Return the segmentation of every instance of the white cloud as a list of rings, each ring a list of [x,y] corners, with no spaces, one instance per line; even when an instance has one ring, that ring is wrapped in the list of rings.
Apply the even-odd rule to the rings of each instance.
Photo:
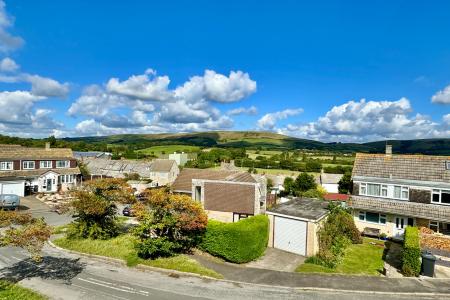
[[[431,99],[432,103],[445,104],[450,104],[450,85],[446,87],[445,86],[444,90],[439,91],[434,95],[433,95]]]
[[[443,137],[446,135],[446,131],[441,124],[434,122],[426,116],[420,114],[412,115],[412,108],[409,100],[404,97],[397,101],[367,101],[363,99],[359,101],[350,101],[339,106],[335,106],[323,116],[316,121],[305,124],[291,124],[283,128],[277,128],[278,132],[299,137],[316,139],[325,141],[356,142],[389,139],[398,139]]]
[[[44,99],[44,97],[34,95],[27,91],[14,91],[12,92],[7,91],[3,92],[0,92],[0,123],[9,124],[31,124],[32,108],[35,103],[36,102]]]
[[[153,69],[150,73],[148,70],[145,74],[141,75],[134,75],[121,83],[118,78],[111,78],[108,82],[106,86],[108,91],[119,95],[131,97],[140,99],[162,101],[168,100],[171,96],[171,94],[168,90],[168,86],[171,80],[166,76],[153,76],[154,72]]]
[[[68,111],[68,114],[71,116],[82,115],[90,117],[102,117],[108,114],[111,109],[122,106],[125,106],[126,100],[125,98],[117,95],[113,95],[106,92],[100,87],[96,85],[91,85],[84,89],[81,96],[73,102]]]
[[[6,57],[0,61],[0,71],[7,72],[13,72],[19,69],[20,67],[15,61],[8,57]]]
[[[286,110],[266,114],[257,121],[257,126],[259,129],[268,130],[272,130],[275,128],[276,124],[279,120],[287,119],[289,117],[297,115],[303,112],[303,109],[299,108],[295,109],[284,109]]]
[[[257,85],[255,81],[251,80],[249,74],[238,71],[237,72],[231,71],[228,77],[210,70],[206,70],[203,79],[205,87],[206,98],[214,101],[223,102],[232,102],[240,100],[256,92]]]
[[[19,48],[24,44],[24,40],[21,37],[15,36],[7,31],[13,26],[13,18],[8,15],[6,11],[5,6],[6,6],[4,1],[0,0],[0,52],[8,53],[9,52],[15,50]]]
[[[53,79],[40,76],[36,75],[22,74],[24,80],[31,83],[32,87],[31,92],[36,95],[40,96],[51,97],[62,97],[62,98],[66,97],[69,92],[69,83],[60,83]]]
[[[236,108],[228,111],[227,114],[230,115],[239,115],[243,114],[252,115],[256,115],[258,112],[257,108],[255,106],[251,106],[247,108],[243,107]]]
[[[443,116],[443,120],[446,125],[450,126],[450,114],[447,114]]]

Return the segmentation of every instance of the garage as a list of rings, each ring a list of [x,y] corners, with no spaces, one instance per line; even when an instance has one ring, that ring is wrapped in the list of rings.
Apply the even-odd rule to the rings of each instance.
[[[268,246],[289,252],[304,256],[311,256],[316,254],[318,250],[317,232],[321,223],[325,219],[328,214],[328,202],[322,200],[306,198],[295,198],[283,203],[276,204],[265,212],[268,215],[270,223],[269,240]]]
[[[23,197],[24,195],[25,185],[24,181],[3,181],[5,182],[0,182],[0,194],[14,194]]]
[[[299,220],[293,219],[278,216],[274,216],[274,247],[285,251],[294,253],[305,256],[306,254],[307,232],[307,222]]]

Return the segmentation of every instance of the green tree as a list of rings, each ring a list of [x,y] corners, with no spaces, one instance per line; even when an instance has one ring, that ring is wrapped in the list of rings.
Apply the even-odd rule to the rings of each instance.
[[[294,194],[299,195],[302,193],[312,189],[316,189],[317,185],[314,176],[309,174],[305,172],[304,172],[300,174],[299,174],[295,181],[294,186]]]
[[[292,194],[294,194],[295,189],[294,188],[294,179],[291,177],[286,177],[283,182],[284,192],[289,195]]]
[[[352,189],[352,185],[353,183],[351,179],[351,174],[349,173],[345,173],[339,181],[338,183],[338,187],[339,193],[345,194],[350,193],[351,193]]]
[[[117,210],[116,203],[130,204],[136,202],[136,200],[130,187],[123,179],[100,179],[88,182],[82,188],[72,191],[72,195],[75,199],[70,202],[68,208],[73,210],[75,219],[69,228],[68,237],[75,238],[107,239],[117,235],[119,231],[117,220]]]

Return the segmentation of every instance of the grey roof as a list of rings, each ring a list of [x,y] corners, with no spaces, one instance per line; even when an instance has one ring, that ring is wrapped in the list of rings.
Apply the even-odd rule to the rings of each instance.
[[[99,157],[103,155],[112,156],[112,154],[108,152],[92,151],[73,151],[73,154],[75,158],[79,158],[94,157]]]
[[[157,159],[153,161],[151,165],[151,171],[154,172],[170,172],[170,171],[175,163],[176,165],[176,161],[175,160],[163,159]]]
[[[124,178],[126,174],[136,173],[144,178],[148,178],[150,174],[149,175],[151,164],[151,162],[142,161],[124,160],[114,160],[98,158],[90,158],[83,161],[91,175],[100,175],[113,177],[118,178]]]
[[[274,213],[306,219],[314,221],[318,220],[328,214],[328,202],[323,200],[307,198],[295,198],[287,202],[279,204],[269,209],[268,209],[267,213]]]
[[[392,179],[397,179],[438,182],[450,183],[450,170],[446,169],[446,162],[450,162],[450,156],[411,155],[398,155],[394,154],[390,155],[382,154],[367,154],[357,153],[352,173],[352,177],[368,177]]]

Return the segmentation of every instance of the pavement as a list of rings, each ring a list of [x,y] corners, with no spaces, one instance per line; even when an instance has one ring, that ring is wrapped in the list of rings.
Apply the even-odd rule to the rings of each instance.
[[[21,197],[20,202],[19,211],[23,212],[32,213],[33,216],[39,218],[43,217],[47,223],[52,226],[57,226],[67,224],[73,220],[70,214],[59,214],[55,212],[51,211],[49,206],[39,200],[34,196],[28,196],[26,197]]]
[[[266,249],[266,250],[263,256],[256,260],[246,264],[245,263],[245,267],[266,269],[278,271],[291,272],[295,271],[296,268],[305,261],[306,257],[299,255],[280,250],[275,248],[270,247]]]

